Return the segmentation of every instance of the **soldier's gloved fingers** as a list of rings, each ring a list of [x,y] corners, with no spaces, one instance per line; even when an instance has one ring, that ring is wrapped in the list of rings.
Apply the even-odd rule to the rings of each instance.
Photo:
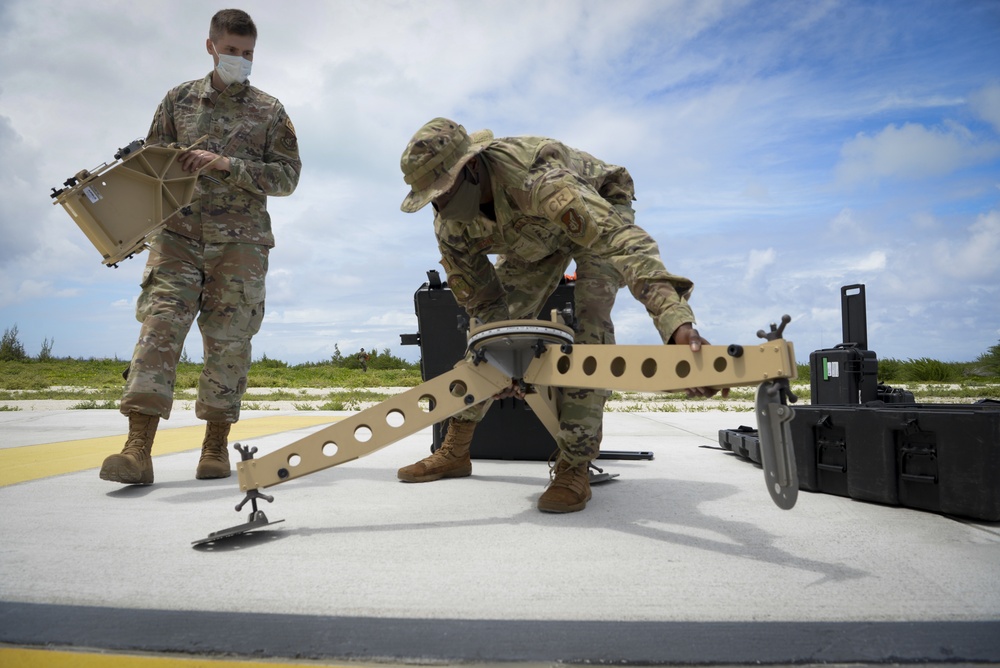
[[[513,381],[511,385],[496,393],[493,397],[495,399],[502,399],[512,397],[519,399],[524,399],[526,392],[526,388],[516,381]]]
[[[493,395],[492,399],[502,399],[507,398],[513,394],[513,388],[508,386],[500,391]]]
[[[708,398],[715,395],[718,391],[716,388],[706,387],[697,387],[695,388],[688,388],[685,390],[689,398],[690,397],[699,397]],[[728,389],[724,389],[724,396],[728,396]]]

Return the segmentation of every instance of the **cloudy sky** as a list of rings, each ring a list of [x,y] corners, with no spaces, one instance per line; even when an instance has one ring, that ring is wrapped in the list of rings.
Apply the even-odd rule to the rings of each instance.
[[[637,221],[657,238],[667,268],[695,280],[693,305],[702,333],[714,343],[751,343],[757,330],[788,312],[798,357],[841,343],[840,286],[866,285],[870,347],[881,357],[972,361],[1000,339],[1000,3],[995,0],[827,2],[488,0],[247,1],[239,5],[254,16],[259,34],[251,83],[281,98],[298,129],[304,169],[295,195],[269,201],[278,245],[272,252],[264,326],[254,341],[254,354],[299,363],[374,346],[415,361],[420,350],[399,345],[399,334],[418,331],[412,295],[439,262],[428,211],[403,215],[399,155],[415,129],[434,116],[449,116],[472,130],[489,127],[498,136],[533,134],[554,137],[631,171],[637,186]],[[203,46],[211,13],[228,5],[200,0],[91,1],[1,0],[0,16],[0,328],[16,326],[29,355],[50,339],[54,356],[129,358],[139,329],[133,310],[145,254],[106,269],[98,253],[49,192],[79,170],[112,161],[116,149],[146,134],[153,112],[169,87],[207,74],[212,63]],[[613,312],[620,343],[657,343],[651,320],[625,290]],[[201,359],[196,327],[185,346],[191,359]]]

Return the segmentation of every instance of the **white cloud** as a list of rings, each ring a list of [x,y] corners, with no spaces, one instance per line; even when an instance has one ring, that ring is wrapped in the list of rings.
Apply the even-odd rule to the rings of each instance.
[[[848,237],[855,237],[865,233],[865,226],[859,221],[855,212],[849,208],[845,208],[838,212],[836,216],[830,221],[830,231],[833,236]]]
[[[748,259],[746,273],[744,280],[748,283],[752,281],[768,267],[775,263],[776,253],[772,247],[764,250],[750,250]]]
[[[994,210],[979,216],[975,223],[970,226],[964,238],[952,234],[939,240],[934,246],[933,260],[935,269],[945,275],[963,280],[994,279],[1000,282],[1000,210]]]
[[[984,141],[976,137],[966,128],[955,123],[948,123],[941,127],[929,128],[917,123],[905,123],[900,126],[891,124],[875,135],[859,133],[842,147],[840,161],[836,168],[837,177],[840,182],[849,185],[874,182],[884,179],[899,179],[918,180],[949,174],[960,169],[994,159],[1000,154],[1000,144]]]
[[[847,272],[861,274],[877,272],[885,269],[887,264],[887,256],[886,252],[879,250],[875,250],[861,256],[855,261],[849,264],[847,268]]]
[[[1000,83],[995,82],[986,86],[970,95],[969,102],[972,109],[978,116],[991,124],[996,132],[1000,133]]]
[[[996,73],[982,44],[987,28],[946,3],[929,4],[926,12],[898,12],[881,3],[779,3],[631,0],[613,3],[528,0],[482,3],[448,0],[317,3],[245,0],[261,31],[252,83],[282,98],[300,134],[305,169],[296,194],[269,202],[279,246],[272,251],[265,326],[254,342],[255,354],[301,362],[362,345],[398,348],[398,333],[416,331],[412,293],[439,262],[429,214],[403,215],[398,157],[411,133],[431,116],[448,115],[472,128],[489,127],[499,134],[551,135],[629,169],[637,181],[639,222],[656,237],[670,269],[696,280],[695,312],[712,340],[744,341],[768,321],[790,312],[800,356],[840,333],[836,294],[841,283],[869,282],[871,297],[908,320],[891,342],[910,357],[935,354],[934,318],[978,322],[972,329],[992,334],[999,327],[987,304],[1000,277],[989,269],[997,199],[982,182],[996,183],[996,139],[970,112],[997,126]],[[130,312],[145,255],[109,271],[65,213],[47,201],[49,189],[80,169],[93,167],[147,128],[155,106],[171,85],[206,73],[210,64],[202,46],[210,12],[200,0],[111,0],[86,6],[43,0],[6,0],[0,30],[0,187],[0,326],[17,322],[28,341],[56,338],[59,354],[128,356],[138,328]],[[621,340],[657,341],[656,332],[642,307],[624,291],[615,312]],[[957,350],[951,336],[947,354],[967,357],[985,348],[972,337]],[[833,188],[835,175],[846,185],[879,180],[876,197],[863,188]],[[980,305],[939,295],[978,294]],[[942,26],[952,34],[979,37],[950,40],[937,37]],[[938,46],[932,56],[918,46],[933,38]],[[38,26],[45,26],[45,48],[37,48]],[[925,294],[932,305],[908,312]],[[186,347],[199,350],[196,330]],[[937,182],[955,176],[947,191]]]

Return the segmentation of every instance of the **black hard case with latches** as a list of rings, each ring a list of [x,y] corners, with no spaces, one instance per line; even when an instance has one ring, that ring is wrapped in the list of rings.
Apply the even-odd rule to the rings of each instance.
[[[436,271],[429,271],[427,281],[414,293],[414,306],[418,321],[419,334],[403,336],[403,343],[418,344],[421,350],[421,376],[426,381],[450,370],[465,356],[468,316],[464,309],[458,305],[452,292]],[[473,458],[484,459],[532,460],[547,461],[556,449],[555,441],[525,401],[514,398],[507,398],[502,400],[495,400],[484,418],[476,428],[470,451]],[[574,302],[574,281],[563,280],[547,301],[538,317],[549,321],[552,309],[562,311],[568,306],[571,310]],[[432,450],[439,448],[447,432],[447,422],[434,424]]]

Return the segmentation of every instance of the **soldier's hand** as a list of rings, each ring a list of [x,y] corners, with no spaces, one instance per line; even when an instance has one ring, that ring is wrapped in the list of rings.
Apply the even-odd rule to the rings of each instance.
[[[699,353],[702,345],[709,345],[709,341],[703,338],[693,326],[689,323],[685,323],[678,327],[673,334],[671,338],[671,343],[678,345],[688,345],[693,353]],[[707,387],[697,387],[695,388],[686,388],[685,391],[689,397],[710,397],[715,395],[719,390],[715,388]],[[724,388],[721,392],[723,398],[728,397],[729,393],[729,388]]]
[[[503,399],[511,397],[523,400],[526,394],[526,389],[524,385],[518,381],[514,380],[508,387],[493,395],[493,399]]]
[[[209,151],[197,149],[182,152],[177,161],[186,172],[193,172],[208,167],[209,169],[229,172],[231,166],[228,158],[220,156],[217,154]]]

